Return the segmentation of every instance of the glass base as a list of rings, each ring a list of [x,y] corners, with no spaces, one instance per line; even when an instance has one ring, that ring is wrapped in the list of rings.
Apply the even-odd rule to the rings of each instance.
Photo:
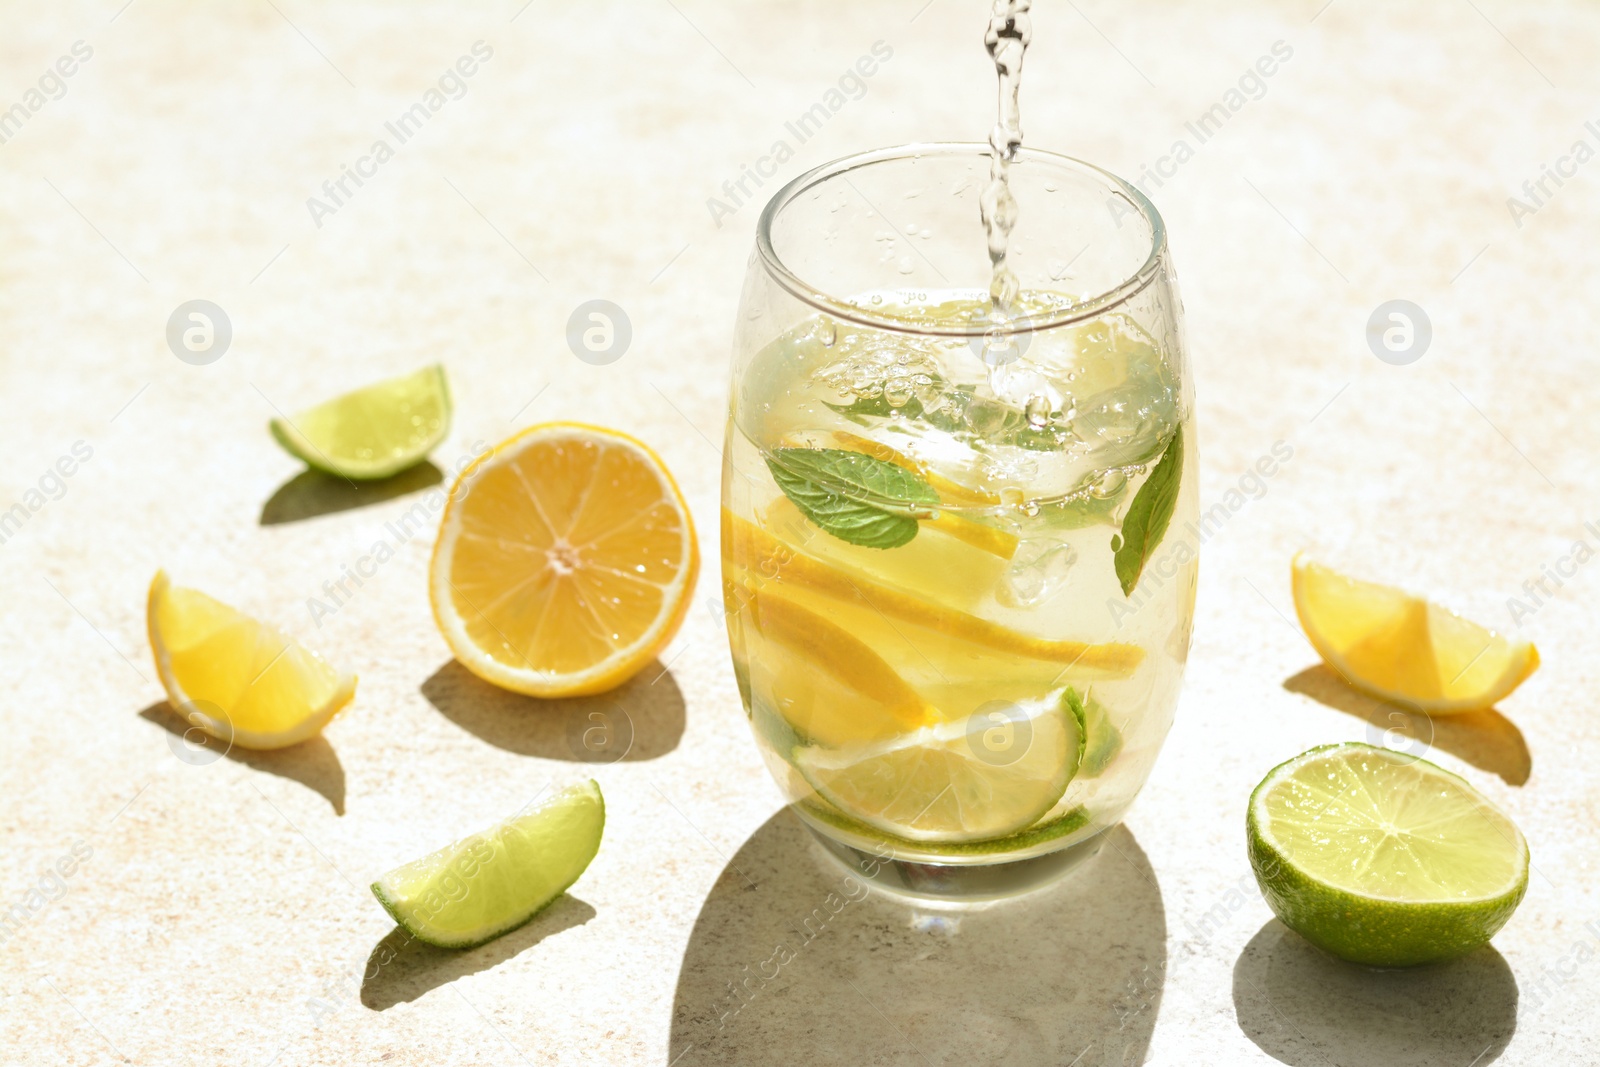
[[[1014,861],[972,864],[944,864],[903,861],[859,849],[834,839],[802,818],[802,822],[831,857],[868,885],[894,896],[954,904],[982,903],[1015,897],[1051,886],[1095,856],[1104,844],[1105,829],[1073,845],[1047,854]]]

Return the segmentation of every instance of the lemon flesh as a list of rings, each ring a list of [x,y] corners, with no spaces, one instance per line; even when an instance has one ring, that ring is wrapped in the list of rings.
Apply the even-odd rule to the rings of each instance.
[[[699,565],[698,546],[686,502],[662,462],[646,445],[622,433],[575,423],[551,423],[532,427],[503,442],[463,472],[450,491],[430,567],[430,600],[443,636],[463,665],[489,682],[514,691],[547,698],[593,694],[619,686],[649,662],[674,637],[688,609]]]
[[[1252,794],[1246,821],[1250,860],[1265,899],[1280,920],[1319,947],[1350,961],[1377,966],[1405,966],[1456,957],[1486,943],[1507,921],[1525,894],[1529,868],[1529,848],[1514,823],[1464,780],[1428,762],[1362,743],[1317,747],[1273,769]]]
[[[1349,578],[1297,555],[1292,567],[1293,598],[1303,629],[1319,655],[1347,681],[1383,699],[1404,702],[1430,714],[1487,709],[1516,689],[1539,665],[1538,649],[1529,642],[1512,640],[1423,599],[1388,586]]]
[[[598,853],[606,814],[599,785],[592,780],[561,792],[535,808],[389,872],[371,885],[374,895],[397,923],[419,940],[443,948],[465,948],[484,943],[526,923],[574,883]]]
[[[164,570],[156,572],[147,601],[147,624],[157,670],[174,710],[213,737],[245,748],[266,749],[285,747],[315,736],[354,696],[356,677],[338,670],[293,639],[197,590],[172,586]]]
[[[1138,646],[1121,643],[1091,644],[1077,641],[1048,639],[1024,634],[969,612],[931,601],[909,591],[878,580],[871,571],[856,568],[844,556],[830,557],[827,563],[806,553],[829,549],[826,539],[816,539],[819,549],[807,540],[805,552],[723,508],[723,558],[745,575],[780,574],[784,587],[838,619],[854,616],[874,621],[891,619],[911,624],[937,640],[976,654],[1000,653],[1013,670],[1015,657],[1030,658],[1050,666],[1044,677],[1057,677],[1064,666],[1088,677],[1126,677],[1138,667],[1145,653]]]
[[[272,419],[270,431],[283,448],[312,467],[334,475],[357,480],[383,479],[417,464],[448,435],[452,412],[451,400],[443,367],[435,364],[414,373],[383,381],[345,394],[285,419]]]
[[[1013,703],[980,712],[971,717],[930,725],[885,741],[834,748],[803,746],[794,751],[794,766],[819,795],[844,814],[874,828],[911,841],[954,843],[980,841],[1014,834],[1038,822],[1058,804],[1081,764],[1084,748],[1084,727],[1060,693],[1027,704]]]

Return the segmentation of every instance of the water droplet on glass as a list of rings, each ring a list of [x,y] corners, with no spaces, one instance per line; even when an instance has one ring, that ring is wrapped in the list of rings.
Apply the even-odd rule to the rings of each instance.
[[[831,347],[837,339],[837,329],[833,319],[823,315],[818,321],[813,334],[826,347]]]
[[[898,272],[903,275],[907,275],[913,272],[914,268],[914,262],[910,256],[902,256],[898,262],[897,267]]]

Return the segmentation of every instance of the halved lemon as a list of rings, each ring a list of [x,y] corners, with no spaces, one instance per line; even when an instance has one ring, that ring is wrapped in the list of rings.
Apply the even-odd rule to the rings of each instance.
[[[1324,660],[1349,682],[1381,698],[1409,703],[1425,713],[1440,714],[1489,708],[1512,692],[1540,665],[1537,649],[1531,642],[1510,639],[1428,601],[1389,586],[1353,579],[1297,555],[1291,567],[1295,608],[1308,639]]]
[[[157,670],[174,711],[217,739],[251,749],[283,748],[315,736],[354,696],[356,675],[339,671],[293,639],[197,590],[172,586],[164,570],[155,573],[147,601],[147,624]]]
[[[620,685],[651,660],[676,633],[687,611],[699,566],[697,541],[686,504],[666,467],[647,446],[622,433],[577,423],[551,423],[534,426],[502,442],[463,471],[450,490],[430,568],[430,596],[436,620],[453,653],[471,671],[495,685],[534,696],[559,697],[598,693]]]

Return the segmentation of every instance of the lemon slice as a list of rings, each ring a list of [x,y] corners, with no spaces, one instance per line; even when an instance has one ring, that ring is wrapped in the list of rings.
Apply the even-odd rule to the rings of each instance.
[[[298,642],[199,591],[172,586],[164,570],[156,572],[147,601],[147,624],[157,670],[173,709],[214,738],[246,748],[271,749],[289,746],[314,736],[353,698],[357,677],[340,672]]]
[[[1362,743],[1317,747],[1273,769],[1253,792],[1248,809],[1247,830],[1251,863],[1268,905],[1284,923],[1318,946],[1345,959],[1375,966],[1406,966],[1459,956],[1487,942],[1507,921],[1527,891],[1529,848],[1514,823],[1464,780],[1428,762]]]
[[[822,533],[788,498],[780,495],[759,515],[760,526],[782,542],[792,546],[803,546],[806,553],[827,564],[837,564],[851,571],[870,574],[883,581],[916,590],[922,597],[968,612],[978,606],[1004,578],[1009,558],[1000,552],[977,550],[934,522],[925,520],[917,537],[891,551],[854,545]]]
[[[313,468],[351,479],[380,479],[418,464],[448,433],[453,409],[443,368],[435,364],[412,374],[383,381],[343,395],[285,419],[272,419],[269,429],[281,446]]]
[[[422,942],[444,948],[465,948],[484,943],[528,922],[581,876],[598,851],[605,820],[604,801],[598,784],[592,780],[561,792],[539,806],[385,874],[370,889],[398,924]]]
[[[964,719],[938,723],[884,742],[838,748],[802,747],[794,752],[794,765],[817,793],[843,813],[870,826],[907,840],[955,843],[1001,838],[1033,825],[1058,804],[1079,768],[1084,748],[1084,727],[1060,693],[1031,702],[997,705]]]
[[[813,596],[869,611],[875,616],[908,622],[970,646],[1043,661],[1084,672],[1098,672],[1118,678],[1132,673],[1143,659],[1143,649],[1127,643],[1090,643],[1034,637],[969,613],[931,601],[875,580],[870,574],[840,562],[831,565],[804,553],[724,509],[722,547],[724,558],[751,575],[778,574],[780,582]]]
[[[597,693],[619,686],[652,659],[679,629],[689,605],[699,565],[697,542],[687,507],[673,479],[651,449],[622,433],[574,423],[550,423],[533,427],[503,442],[464,470],[450,490],[430,568],[430,593],[434,614],[446,642],[463,665],[494,685],[535,696],[558,697]]]
[[[778,712],[801,738],[832,747],[896,736],[937,720],[937,712],[874,650],[850,632],[769,588],[749,591],[746,610],[765,647],[748,656],[753,675],[760,681],[760,691],[773,694]]]
[[[1291,568],[1295,607],[1306,635],[1321,657],[1349,682],[1381,698],[1409,703],[1424,712],[1435,714],[1487,709],[1516,689],[1540,664],[1537,648],[1528,641],[1514,641],[1425,600],[1389,586],[1352,579],[1297,555]]]

